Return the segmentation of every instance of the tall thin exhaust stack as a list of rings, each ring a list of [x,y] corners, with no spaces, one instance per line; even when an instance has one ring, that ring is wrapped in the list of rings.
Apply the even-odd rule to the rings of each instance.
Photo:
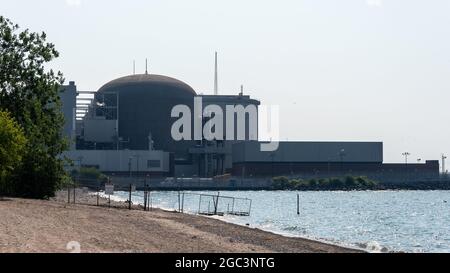
[[[215,67],[214,84],[214,95],[218,95],[218,74],[217,57],[217,52],[215,52]]]
[[[135,60],[133,60],[133,75],[135,75]]]

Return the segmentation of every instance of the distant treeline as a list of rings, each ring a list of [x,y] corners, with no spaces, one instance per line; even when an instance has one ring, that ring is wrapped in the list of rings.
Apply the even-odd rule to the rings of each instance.
[[[308,179],[310,180],[296,179],[290,179],[284,176],[274,177],[272,180],[272,185],[275,190],[372,190],[377,189],[379,184],[375,181],[371,180],[366,177],[358,176],[359,177],[348,176],[341,178],[335,177],[337,178]]]
[[[350,176],[329,178],[313,179],[290,178],[282,176],[272,178],[272,186],[273,190],[292,190],[315,191],[327,191],[342,190],[346,191],[355,190],[450,190],[450,180],[427,181],[419,182],[400,182],[392,183],[375,181],[363,176]]]

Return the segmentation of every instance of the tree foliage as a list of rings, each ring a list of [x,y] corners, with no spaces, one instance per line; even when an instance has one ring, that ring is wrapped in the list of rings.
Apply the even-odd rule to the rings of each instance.
[[[20,167],[25,150],[26,140],[22,129],[10,116],[8,112],[2,111],[0,109],[0,196],[8,194],[11,190],[12,184],[12,176],[16,170]]]
[[[102,173],[97,169],[92,167],[83,167],[79,170],[75,169],[71,172],[71,176],[74,178],[82,179],[99,180],[103,180],[107,179],[107,176]]]
[[[67,142],[62,136],[62,127],[64,122],[59,95],[59,89],[64,80],[61,73],[46,69],[44,65],[59,56],[53,44],[46,42],[46,33],[35,33],[28,30],[19,31],[19,26],[14,24],[10,20],[0,16],[0,108],[7,110],[22,128],[27,140],[25,153],[22,160],[21,168],[17,172],[14,183],[14,195],[23,197],[44,198],[52,196],[64,177],[63,161],[59,156],[67,146]]]

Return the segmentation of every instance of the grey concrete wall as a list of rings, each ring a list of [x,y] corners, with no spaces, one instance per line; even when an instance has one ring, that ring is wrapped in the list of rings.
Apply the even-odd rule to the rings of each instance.
[[[223,131],[225,135],[227,119],[226,110],[226,105],[241,105],[245,107],[249,105],[254,105],[257,110],[260,103],[258,100],[252,99],[247,95],[243,96],[235,95],[199,95],[202,99],[203,104],[203,108],[213,104],[220,106],[223,112]],[[225,157],[224,166],[225,169],[232,169],[232,146],[236,143],[241,142],[237,140],[238,126],[238,121],[236,115],[234,117],[234,140],[225,141],[224,147],[227,154]],[[256,126],[256,132],[250,132],[250,128],[249,124],[250,120],[247,114],[245,120],[245,134],[246,140],[253,138],[258,139],[258,123]],[[257,124],[258,119],[257,112],[256,115],[256,122]]]
[[[116,120],[96,119],[85,119],[84,124],[84,137],[85,141],[100,142],[113,142],[114,138],[117,133],[116,128],[117,124]]]
[[[77,87],[74,82],[70,82],[69,85],[65,85],[61,87],[60,94],[62,105],[62,109],[64,116],[65,121],[63,134],[73,141],[72,145],[74,144],[75,130],[75,118],[74,114],[76,106]]]
[[[335,162],[364,162],[381,163],[383,160],[383,142],[280,142],[278,150],[271,152],[260,152],[260,142],[251,141],[253,142],[243,142],[233,145],[233,163],[246,162]],[[341,150],[345,151],[343,157],[340,156]]]
[[[169,153],[155,150],[154,151],[138,150],[75,150],[62,153],[73,161],[74,161],[75,165],[79,166],[81,158],[81,166],[98,166],[99,170],[103,172],[129,172],[129,164],[131,161],[131,169],[132,173],[137,171],[142,172],[169,172],[170,168],[170,162]],[[147,167],[148,160],[160,160],[160,167]],[[137,158],[138,155],[139,161]]]
[[[119,176],[112,176],[110,182],[115,185],[115,190],[127,190],[130,184],[135,185],[138,190],[143,190],[147,185],[152,190],[236,190],[249,189],[256,190],[269,189],[272,183],[270,179],[249,179],[233,178],[225,180],[218,180],[198,178],[187,179],[159,178],[143,178]],[[94,189],[98,187],[103,188],[104,184],[99,181],[95,182],[89,181],[80,181],[80,185],[89,186]]]

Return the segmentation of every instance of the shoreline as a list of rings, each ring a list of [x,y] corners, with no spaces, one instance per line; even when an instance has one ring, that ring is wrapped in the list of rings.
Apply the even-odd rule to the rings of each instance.
[[[242,223],[238,223],[231,221],[226,218],[222,216],[211,216],[192,213],[186,212],[177,212],[172,209],[159,207],[154,207],[154,209],[158,209],[170,213],[180,213],[188,215],[192,215],[202,217],[209,219],[214,219],[226,223],[239,226],[241,227],[259,230],[273,234],[289,238],[309,240],[338,247],[348,248],[357,251],[367,252],[371,253],[375,253],[388,252],[387,248],[381,248],[377,250],[372,250],[361,247],[355,244],[351,244],[343,242],[338,242],[325,239],[321,238],[315,238],[304,236],[297,235],[275,230],[265,229],[261,227],[255,226],[248,226]],[[114,197],[115,202],[123,203],[127,200],[118,196],[111,196],[111,203]],[[104,193],[100,193],[100,198],[108,199],[107,198]],[[94,195],[96,192],[88,194]],[[136,205],[142,205],[141,203]]]
[[[248,226],[242,223],[233,222],[222,216],[216,216],[200,215],[193,213],[186,212],[182,212],[182,214],[199,216],[200,217],[204,217],[208,219],[214,219],[226,223],[239,226],[244,228],[248,228],[270,233],[272,234],[295,239],[301,239],[315,241],[321,243],[354,250],[354,251],[363,252],[375,253],[388,252],[387,248],[383,248],[379,250],[370,250],[359,246],[355,244],[351,244],[343,242],[339,242],[318,238],[307,237],[274,230],[266,229],[259,227]],[[170,213],[181,213],[168,208],[154,207],[154,209],[158,209]],[[118,196],[113,196],[111,200],[115,199],[114,202],[123,203],[127,200]],[[100,193],[100,198],[108,199],[104,194],[105,193]],[[93,193],[88,193],[91,195],[97,195],[94,191]],[[136,205],[142,205],[141,203]]]
[[[240,188],[232,187],[234,188],[226,187],[182,187],[184,188],[176,187],[152,187],[152,191],[170,192],[183,191],[191,191],[195,192],[210,191],[272,191],[313,192],[337,192],[342,191],[346,192],[357,191],[419,191],[450,191],[450,183],[440,187],[432,187],[428,186],[420,187],[411,186],[397,187],[380,187],[369,189],[360,189],[354,188],[350,189],[342,188],[329,189],[323,188],[314,188],[292,189],[276,189],[269,187],[238,187]],[[147,189],[144,187],[136,187],[136,191],[143,191]],[[117,191],[127,191],[127,187],[117,189]],[[81,187],[84,185],[80,184],[79,186]],[[93,187],[92,190],[96,190]]]
[[[122,202],[111,201],[112,208],[108,208],[103,198],[99,207],[89,204],[67,204],[67,192],[60,192],[56,197],[49,201],[11,198],[6,198],[0,202],[0,212],[2,219],[0,226],[0,252],[58,252],[65,253],[70,252],[69,242],[79,242],[81,252],[125,252],[156,253],[267,253],[337,253],[360,252],[365,251],[338,246],[304,238],[292,238],[254,228],[247,227],[212,218],[153,209],[152,211],[132,210],[124,209],[129,205]],[[95,202],[97,198],[84,193],[76,200],[80,202],[86,201]]]

